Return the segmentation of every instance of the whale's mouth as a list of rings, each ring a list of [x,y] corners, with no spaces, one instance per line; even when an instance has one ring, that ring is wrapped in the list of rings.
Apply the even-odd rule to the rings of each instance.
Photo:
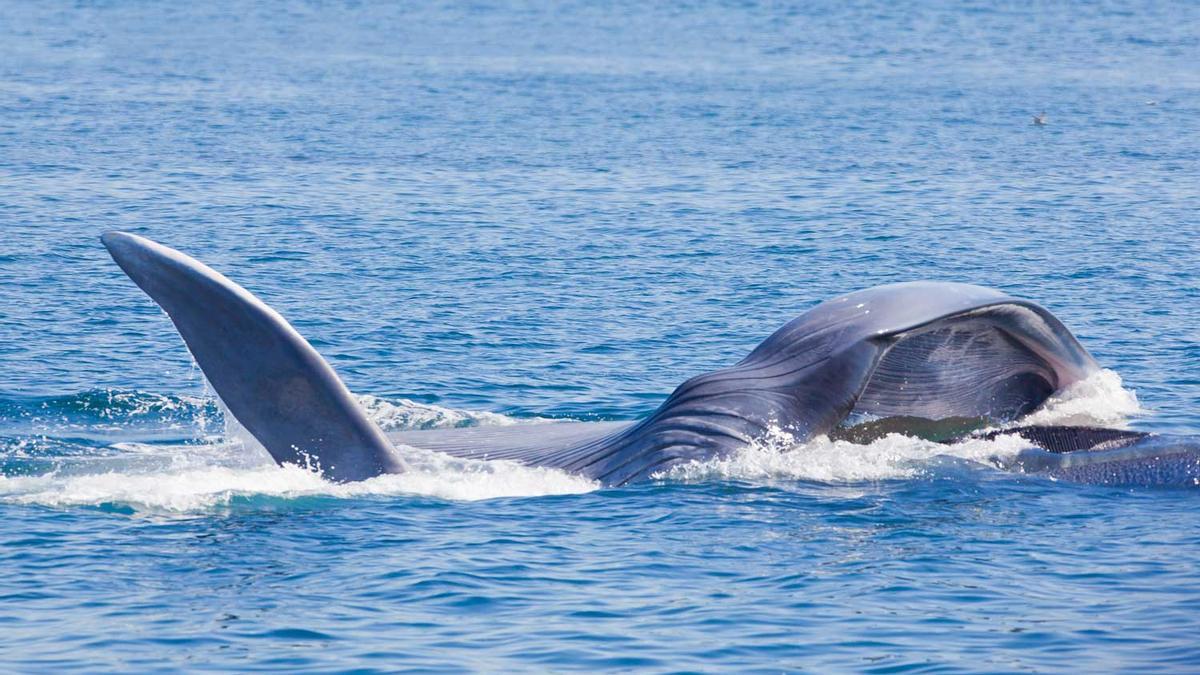
[[[951,417],[943,419],[932,419],[916,416],[899,415],[890,417],[867,419],[860,418],[856,421],[849,418],[840,425],[829,432],[828,437],[832,440],[843,440],[862,445],[868,444],[891,434],[898,434],[939,443],[955,441],[992,426],[996,423],[988,418],[978,417]]]
[[[986,427],[1015,420],[1039,408],[1057,389],[1058,379],[1053,366],[995,323],[976,319],[957,322],[899,336],[881,356],[850,411],[830,436],[865,443],[891,433],[898,433],[939,441],[961,436]]]

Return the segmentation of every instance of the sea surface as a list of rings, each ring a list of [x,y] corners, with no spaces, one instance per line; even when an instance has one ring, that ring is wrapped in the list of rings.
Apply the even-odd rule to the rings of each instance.
[[[556,471],[464,461],[406,448],[413,472],[338,486],[296,467],[278,468],[227,419],[165,315],[114,266],[98,239],[108,229],[135,231],[195,255],[259,295],[313,342],[385,429],[638,419],[687,377],[736,362],[777,327],[825,298],[881,283],[928,278],[985,284],[1040,302],[1058,315],[1108,370],[1039,411],[1041,418],[1200,434],[1200,4],[1146,2],[724,2],[646,3],[30,2],[0,0],[0,670],[30,671],[797,672],[1200,671],[1200,490],[1081,486],[997,470],[987,458],[1012,449],[980,442],[947,447],[893,436],[866,446],[823,440],[795,447],[767,442],[726,460],[682,468],[645,483],[612,489]]]

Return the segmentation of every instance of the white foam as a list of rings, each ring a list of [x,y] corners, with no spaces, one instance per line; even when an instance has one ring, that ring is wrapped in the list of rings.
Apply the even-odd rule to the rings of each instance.
[[[732,479],[757,482],[787,479],[837,483],[919,478],[928,475],[931,458],[949,456],[994,465],[1029,445],[1017,438],[1006,436],[989,441],[977,439],[949,445],[893,434],[864,445],[822,436],[805,443],[796,443],[786,432],[774,430],[770,437],[725,458],[679,465],[654,477],[661,479],[691,482]]]
[[[419,495],[464,501],[509,497],[523,497],[590,492],[600,486],[596,482],[558,470],[524,466],[515,462],[466,460],[416,448],[399,447],[409,469],[405,474],[388,475],[353,483],[332,483],[311,470],[294,466],[278,467],[258,442],[225,411],[226,434],[202,444],[174,445],[123,443],[113,446],[122,451],[119,457],[95,457],[59,460],[60,469],[38,476],[0,476],[0,501],[55,506],[90,506],[119,504],[141,512],[174,513],[202,512],[227,505],[239,497],[296,498],[314,496],[349,498],[380,496]],[[517,424],[525,421],[498,414],[459,411],[402,400],[392,401],[363,396],[369,415],[387,429],[428,428]]]
[[[231,466],[221,463],[224,448],[209,446],[142,446],[119,461],[78,463],[45,475],[0,477],[0,501],[56,506],[124,504],[138,511],[177,513],[198,512],[226,505],[236,498],[260,496],[287,498],[322,496],[348,498],[379,496],[420,495],[464,501],[508,497],[524,497],[587,492],[599,488],[596,482],[555,470],[524,466],[510,462],[490,462],[455,459],[438,453],[402,447],[410,471],[403,474],[388,475],[353,483],[332,483],[313,471],[295,466],[278,466],[273,463],[254,466]],[[173,452],[178,453],[173,461],[164,455]]]
[[[724,479],[755,481],[782,479],[798,479],[834,483],[916,478],[930,474],[930,459],[947,456],[993,465],[1004,464],[1021,450],[1028,447],[1028,443],[1014,436],[1000,436],[993,440],[974,439],[948,445],[895,434],[889,435],[865,445],[821,437],[800,444],[787,432],[775,429],[767,438],[725,458],[675,466],[655,477],[668,480],[697,481]],[[1123,388],[1120,377],[1112,370],[1103,370],[1055,395],[1035,412],[1021,420],[1019,424],[1119,426],[1126,424],[1130,416],[1144,413],[1133,391]]]
[[[1045,402],[1038,410],[1018,422],[1023,425],[1081,425],[1123,427],[1128,424],[1130,418],[1147,414],[1147,410],[1140,405],[1135,391],[1124,387],[1121,377],[1113,370],[1103,369],[1088,378],[1069,386]]]
[[[245,430],[228,414],[225,436],[195,445],[120,444],[121,456],[61,460],[61,469],[39,476],[0,476],[0,501],[59,506],[122,504],[139,511],[167,513],[202,512],[227,505],[239,497],[262,496],[284,498],[319,496],[342,498],[403,495],[420,495],[457,500],[469,500],[581,493],[598,489],[599,483],[557,470],[524,466],[513,462],[465,460],[417,448],[399,447],[410,471],[349,484],[330,483],[314,472],[293,466],[279,467]],[[932,458],[946,455],[986,463],[1003,462],[1027,445],[1012,436],[947,445],[892,434],[866,445],[820,438],[802,444],[778,430],[763,440],[729,457],[674,467],[656,478],[681,481],[732,479],[756,482],[780,479],[796,479],[835,483],[917,478],[929,474]],[[1124,389],[1116,373],[1103,371],[1053,398],[1022,423],[1117,425],[1142,412],[1134,392]],[[405,401],[362,397],[369,415],[387,429],[399,429],[537,423],[496,414],[455,410]]]

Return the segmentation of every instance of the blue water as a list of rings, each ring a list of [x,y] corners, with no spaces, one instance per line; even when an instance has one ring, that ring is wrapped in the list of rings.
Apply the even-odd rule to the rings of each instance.
[[[204,259],[279,309],[327,358],[387,429],[639,418],[686,377],[737,361],[773,329],[824,298],[878,283],[924,278],[989,284],[1050,307],[1112,373],[1056,403],[1049,417],[1200,434],[1200,6],[1182,3],[863,3],[766,4],[468,3],[419,9],[352,3],[0,3],[0,656],[0,668],[21,670],[798,671],[1186,671],[1200,668],[1200,496],[1196,491],[1080,486],[1002,472],[976,461],[1003,448],[941,447],[905,440],[760,449],[628,488],[608,489],[556,472],[413,455],[413,474],[336,487],[298,469],[279,469],[226,420],[166,317],[110,262],[97,237],[110,228],[140,232]]]

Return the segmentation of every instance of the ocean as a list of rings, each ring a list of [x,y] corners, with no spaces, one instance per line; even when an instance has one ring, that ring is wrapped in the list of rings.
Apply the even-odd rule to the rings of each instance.
[[[268,1],[200,3],[0,1],[0,638],[0,669],[13,671],[562,672],[1179,672],[1200,670],[1200,490],[1078,485],[998,470],[988,459],[1013,448],[983,441],[944,446],[893,435],[871,444],[765,442],[730,458],[673,469],[651,481],[612,489],[556,470],[462,460],[407,448],[410,473],[339,485],[296,467],[279,468],[227,417],[166,316],[114,265],[98,239],[107,230],[138,232],[200,258],[273,305],[327,358],[379,424],[390,430],[636,419],[652,411],[687,377],[735,363],[776,328],[824,299],[877,284],[920,279],[981,283],[1043,304],[1064,321],[1106,370],[1035,413],[1042,422],[1103,424],[1164,433],[1200,434],[1200,5],[1148,2],[491,3],[415,4]]]

